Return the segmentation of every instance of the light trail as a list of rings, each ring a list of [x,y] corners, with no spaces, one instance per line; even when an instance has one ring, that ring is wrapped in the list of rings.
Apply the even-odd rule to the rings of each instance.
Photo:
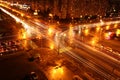
[[[111,75],[103,72],[103,71],[99,69],[94,65],[93,67],[93,64],[88,63],[88,61],[80,57],[73,52],[68,50],[65,48],[67,52],[65,54],[69,55],[70,56],[79,62],[83,64],[83,65],[88,67],[94,71],[99,74],[102,74],[100,75],[105,77],[103,78],[109,79]],[[64,47],[64,46],[63,45],[63,47]]]
[[[120,63],[120,61],[108,55],[103,53],[103,52],[97,50],[81,42],[75,39],[74,41],[78,43],[80,45],[82,45],[88,49],[89,49],[101,54],[102,55],[103,55],[111,60],[112,60],[118,63],[119,65]],[[108,61],[109,63],[109,60]]]
[[[31,34],[35,33],[34,34],[39,33],[40,32],[36,29],[31,27],[30,25],[23,21],[19,18],[16,16],[12,14],[6,10],[4,8],[0,7],[1,10],[5,13],[12,17],[12,18],[16,20],[16,22],[18,22],[22,24],[27,33],[28,38],[32,36]]]
[[[96,64],[89,62],[92,64],[87,63],[88,61],[87,62],[82,59],[84,58],[80,59],[82,58],[77,55],[76,56],[76,52],[75,54],[71,49],[71,51],[67,49],[65,45],[64,46],[64,42],[63,44],[64,40],[64,39],[60,41],[63,41],[63,42],[60,42],[61,48],[62,48],[66,49],[65,55],[66,54],[72,57],[83,64],[83,65],[87,66],[94,71],[108,79],[110,79],[111,75],[112,76],[108,71],[106,73],[106,69],[104,72],[103,69],[104,71],[104,66],[99,66],[96,62]],[[120,63],[119,61],[110,56],[105,55],[107,57],[110,57],[108,58],[111,60],[107,60],[107,62],[108,63],[111,65],[109,66],[114,65],[117,67],[119,67],[119,63]],[[85,50],[88,48],[89,47],[89,49],[95,51],[95,52],[100,54],[101,55],[103,55],[105,54],[103,53],[101,54],[102,53],[101,52],[94,49],[91,47],[88,46],[87,47],[87,48],[85,47],[83,47]],[[81,45],[87,46],[84,44],[85,43],[83,43],[79,41],[77,42],[80,43],[80,47],[82,47]],[[61,33],[58,35],[61,35],[63,39],[63,35],[63,34],[67,33],[67,31]],[[116,75],[112,78],[117,78],[115,76],[120,76],[118,74],[114,73],[114,75]],[[76,39],[73,40],[76,41]],[[114,61],[109,61],[112,60]],[[110,70],[112,71],[111,68]],[[91,51],[90,53],[92,53]],[[97,56],[99,56],[98,54]],[[106,61],[105,59],[102,60],[105,60]],[[89,53],[89,52],[88,51],[88,53]],[[104,57],[103,56],[103,58],[104,58]],[[90,61],[91,61],[91,60],[90,59]],[[115,63],[114,64],[114,62],[115,62]],[[117,63],[118,64],[116,64],[116,63]]]
[[[88,28],[97,27],[97,25],[103,26],[108,25],[116,24],[120,23],[120,20],[115,20],[117,21],[108,21],[104,22],[106,21],[101,21],[97,23],[86,24],[74,26],[74,27],[78,27],[81,26],[81,28],[84,27]]]
[[[31,27],[30,25],[23,21],[19,18],[10,13],[4,9],[2,8],[0,8],[1,10],[9,15],[13,18],[18,22],[22,23],[22,24],[27,31],[28,34],[29,32],[30,36],[33,32],[34,33],[40,34],[39,30],[36,28]],[[93,66],[90,64],[86,63],[86,61],[82,59],[73,53],[74,52],[68,51],[69,53],[66,53],[69,55],[74,58],[80,62],[82,62],[85,66],[88,65],[88,66],[96,71],[98,72],[96,73],[101,73],[104,77],[109,78],[110,74],[108,77],[108,74],[106,74],[101,71],[97,69]],[[44,25],[36,23],[36,25],[41,26],[42,26],[43,29],[44,27]],[[53,40],[48,37],[47,38],[50,40]],[[89,25],[92,26],[94,26],[94,24]],[[69,54],[70,52],[72,54]],[[120,24],[120,21],[119,22]],[[112,22],[111,21],[111,23],[112,23]],[[117,21],[117,23],[118,23],[118,22]],[[100,23],[99,22],[99,24],[100,24]],[[108,24],[108,23],[107,22],[107,24]],[[44,36],[44,35],[43,34],[43,36]]]
[[[92,62],[87,60],[83,58],[78,56],[79,55],[75,55],[77,54],[72,51],[68,50],[65,46],[61,44],[61,47],[65,49],[66,49],[65,55],[66,54],[70,56],[76,60],[81,63],[85,66],[89,67],[89,68],[102,76],[107,79],[110,79],[111,75],[112,77],[112,78],[116,79],[116,77],[114,77],[108,72],[104,72],[107,70],[103,71],[104,69],[104,67],[100,66],[97,64],[92,63]]]
[[[26,31],[27,35],[26,39],[33,38],[34,38],[34,35],[37,36],[35,38],[40,36],[38,35],[42,35],[41,36],[46,38],[48,40],[52,42],[53,42],[53,39],[50,38],[49,35],[43,35],[45,34],[41,31],[48,29],[49,29],[49,27],[41,23],[35,21],[27,20],[29,21],[25,20],[24,21],[20,19],[20,18],[16,16],[4,9],[5,8],[0,7],[1,10],[5,13],[12,17],[12,18],[16,20],[16,22],[17,22],[21,23]],[[54,31],[58,32],[57,31],[55,28],[52,32],[56,32]],[[40,28],[44,29],[40,31]],[[23,34],[23,40],[25,38]],[[55,33],[53,33],[53,34],[54,34]],[[54,42],[54,44],[55,44],[55,43]]]

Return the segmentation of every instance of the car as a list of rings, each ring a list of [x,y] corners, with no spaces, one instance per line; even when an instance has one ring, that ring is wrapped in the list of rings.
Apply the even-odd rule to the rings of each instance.
[[[36,72],[31,72],[30,75],[31,76],[33,80],[38,80],[38,76]]]
[[[31,72],[24,77],[24,80],[38,80],[38,76],[36,72],[33,71]]]

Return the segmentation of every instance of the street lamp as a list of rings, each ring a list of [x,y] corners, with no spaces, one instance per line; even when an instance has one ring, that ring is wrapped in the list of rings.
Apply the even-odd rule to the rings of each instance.
[[[22,28],[21,30],[20,28],[19,35],[18,39],[24,40],[23,41],[23,47],[26,48],[27,48],[27,39],[26,41],[27,37],[27,32]]]
[[[114,28],[117,28],[118,24],[116,24],[115,23]]]
[[[86,28],[84,32],[86,36],[88,35],[89,31],[88,27],[87,30]]]
[[[96,32],[99,32],[101,28],[100,29],[100,25],[97,25],[96,30]]]
[[[117,29],[116,34],[116,36],[119,36],[120,34],[120,29]]]
[[[49,13],[49,16],[52,21],[50,22],[53,22],[53,14],[51,13]]]
[[[50,27],[48,30],[48,35],[51,36],[53,31],[54,30]]]
[[[52,43],[54,42],[50,43],[50,49],[54,50],[52,49],[54,49],[54,44]]]
[[[91,41],[91,45],[94,47],[95,47],[97,42],[98,42],[98,37],[94,37]]]
[[[108,24],[106,27],[106,30],[109,30],[110,26]]]
[[[22,18],[24,15],[22,12],[21,14]]]

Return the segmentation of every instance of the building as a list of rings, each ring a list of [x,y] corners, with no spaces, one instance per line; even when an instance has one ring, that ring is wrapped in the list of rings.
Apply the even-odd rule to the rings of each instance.
[[[57,15],[61,18],[65,18],[69,17],[74,18],[78,18],[82,16],[89,15],[97,15],[104,16],[109,6],[109,2],[106,0],[54,0],[54,4],[53,13],[55,15]]]
[[[106,12],[109,7],[109,5],[110,1],[108,0],[11,0],[13,1],[17,1],[21,3],[26,3],[31,5],[32,10],[40,10],[42,12],[49,10],[51,11],[48,11],[54,15],[52,16],[59,16],[59,18],[77,18],[88,15],[95,15],[104,16]]]

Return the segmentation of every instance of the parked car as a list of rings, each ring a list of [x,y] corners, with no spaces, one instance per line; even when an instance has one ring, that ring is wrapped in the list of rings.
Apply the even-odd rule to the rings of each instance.
[[[31,72],[30,75],[33,80],[38,80],[38,74],[37,76],[36,72]]]

